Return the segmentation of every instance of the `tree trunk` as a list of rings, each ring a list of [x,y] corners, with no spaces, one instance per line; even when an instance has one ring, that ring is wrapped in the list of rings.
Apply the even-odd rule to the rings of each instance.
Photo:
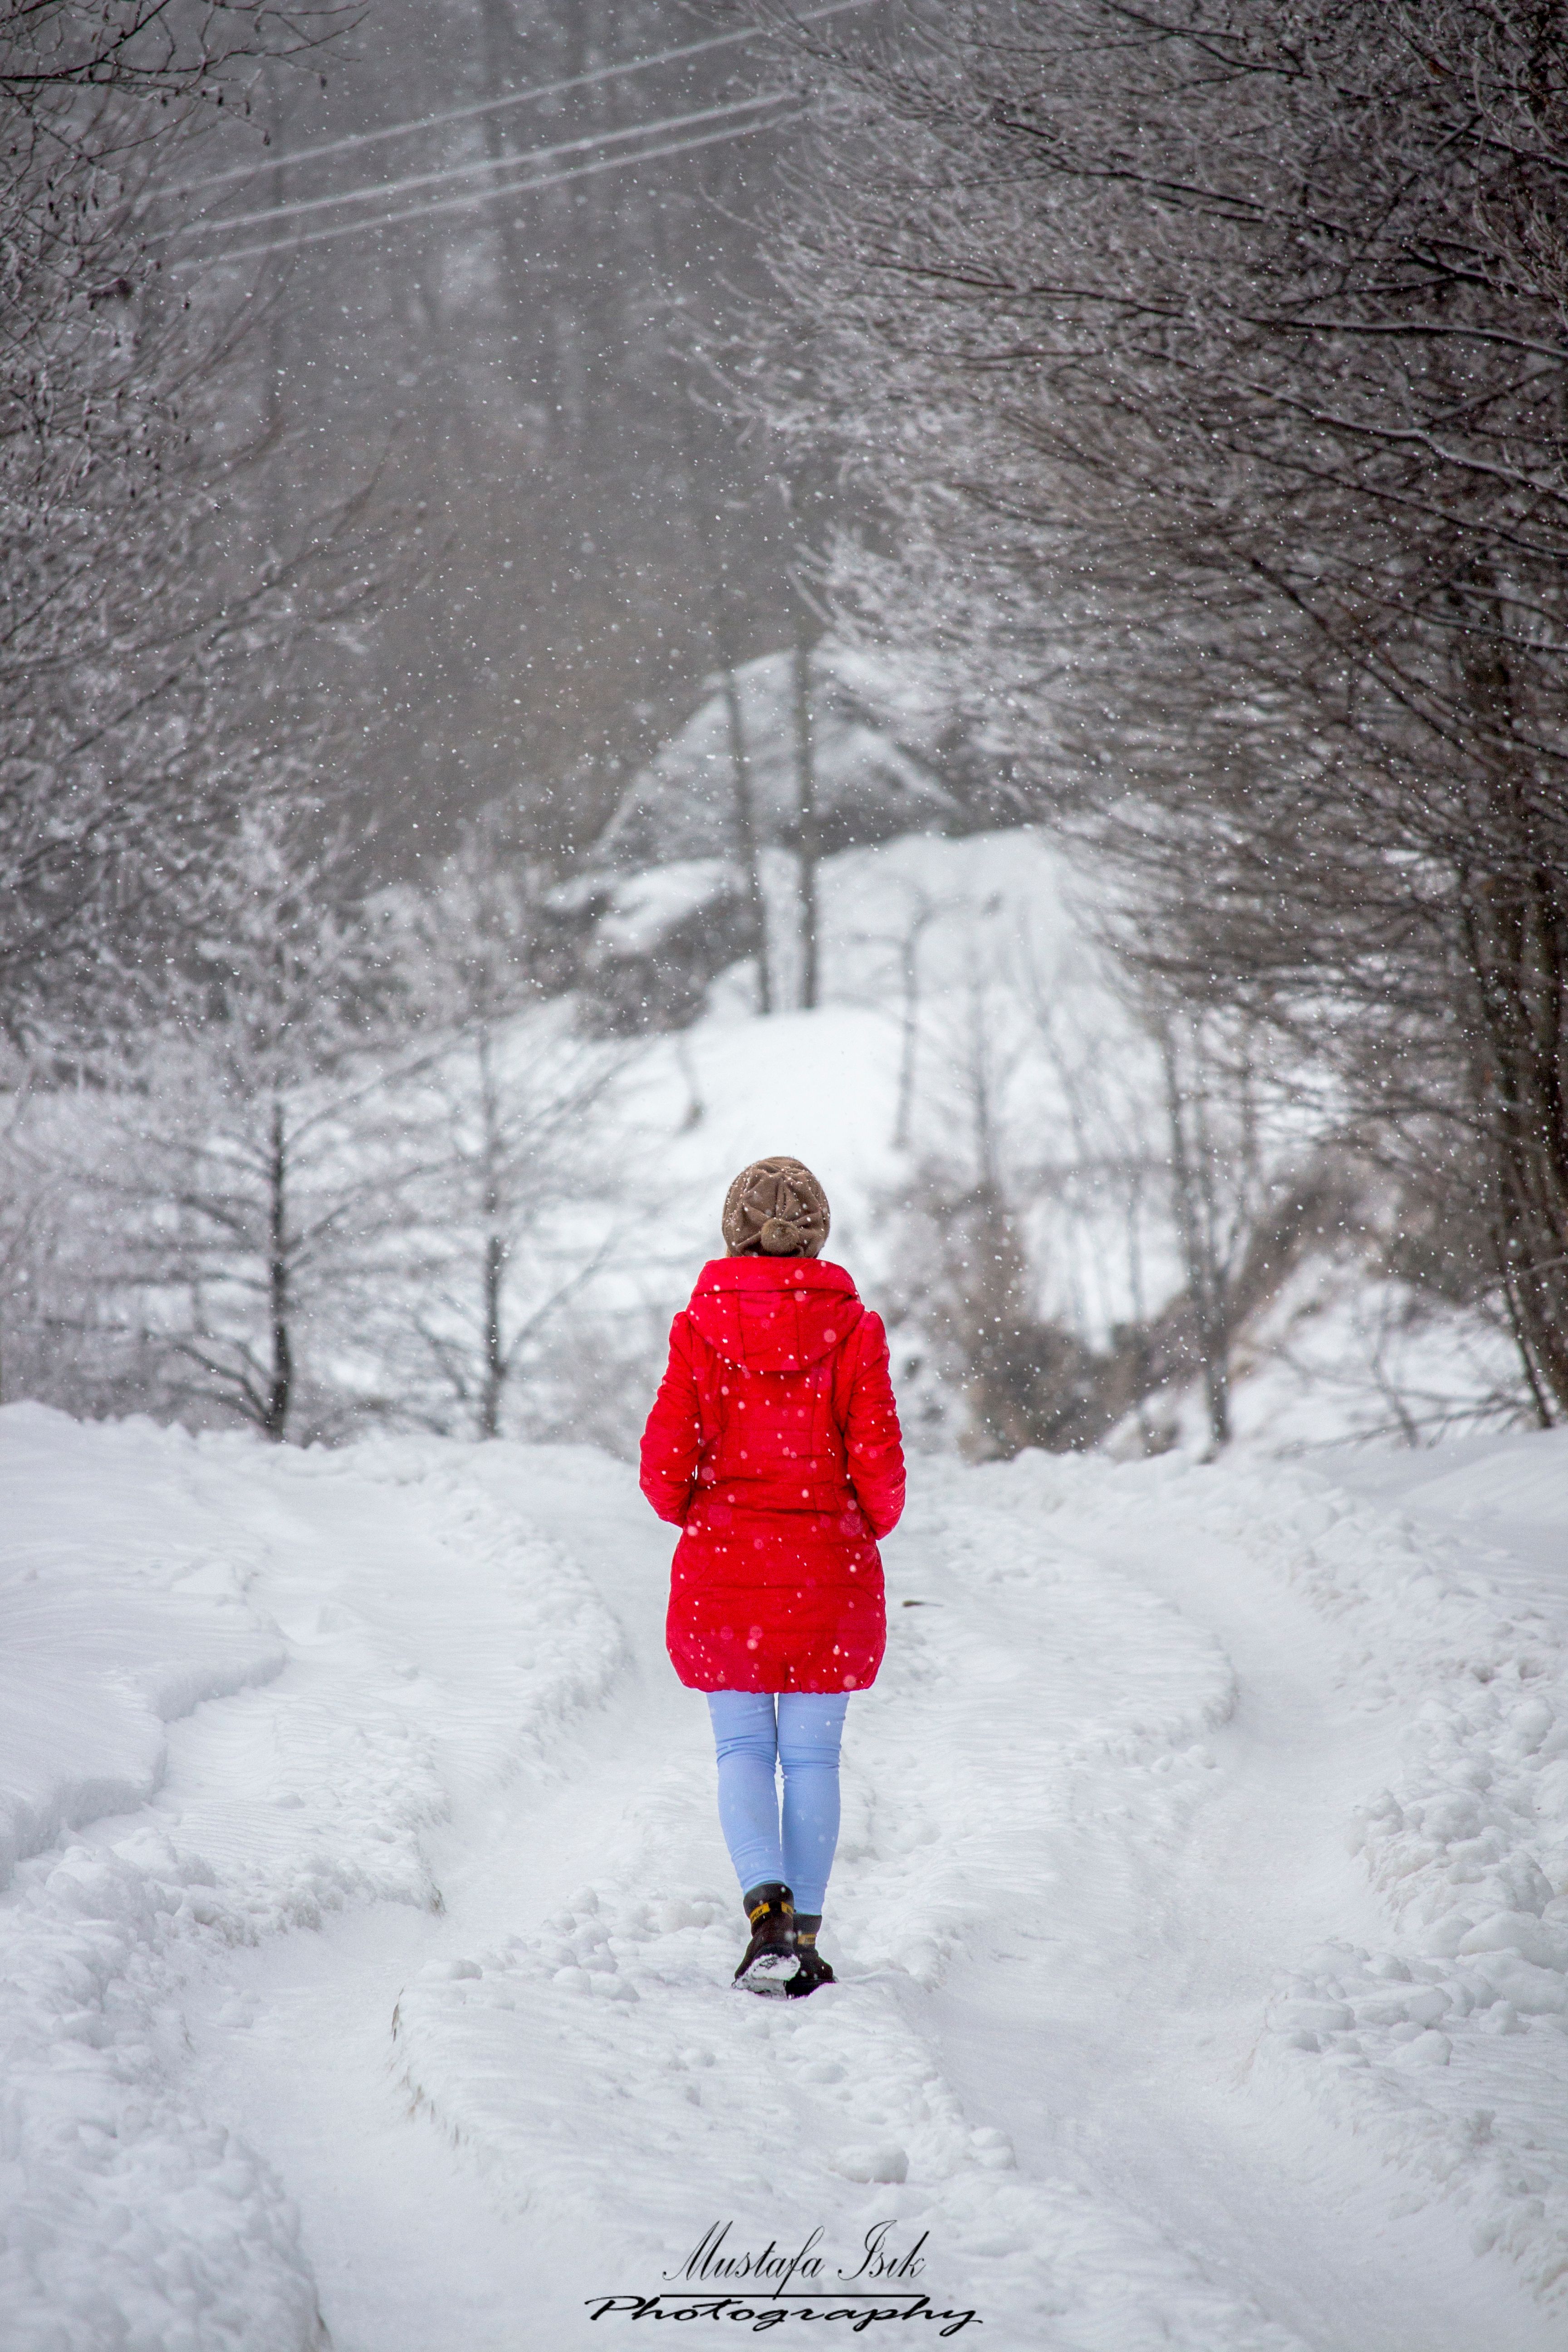
[[[489,1441],[499,1436],[500,1411],[508,1370],[502,1341],[502,1293],[507,1253],[503,1240],[494,1233],[487,1236],[482,1272],[484,1323],[484,1370],[479,1413],[479,1437]]]
[[[510,1370],[504,1340],[504,1288],[508,1247],[500,1223],[501,1207],[500,1112],[489,1031],[481,1030],[478,1043],[483,1178],[482,1212],[486,1232],[481,1270],[482,1349],[483,1364],[477,1432],[482,1441],[499,1436],[502,1402]]]
[[[798,851],[800,917],[802,958],[800,1003],[803,1009],[815,1009],[818,1001],[818,956],[817,845],[810,646],[802,617],[797,611],[794,647],[794,714],[798,795]]]
[[[554,346],[555,305],[542,295],[536,262],[532,280],[514,205],[503,197],[496,203],[493,223],[499,254],[501,299],[507,316],[506,344],[509,373],[523,400],[538,403],[544,450],[550,453],[561,437],[561,394]],[[507,96],[515,47],[515,30],[510,0],[479,0],[481,78],[486,100]],[[492,112],[480,118],[487,156],[499,165],[512,153],[510,141],[501,117]]]
[[[737,679],[724,555],[704,493],[700,457],[691,428],[690,405],[687,401],[680,411],[683,449],[691,489],[690,515],[701,555],[708,597],[709,629],[724,698],[731,757],[737,847],[754,943],[758,974],[758,1010],[766,1015],[773,1009],[765,898],[762,884],[750,762]]]
[[[969,982],[967,1089],[973,1123],[973,1145],[978,1191],[983,1196],[1002,1200],[994,1099],[991,1024],[983,980],[972,971]]]
[[[1562,875],[1539,866],[1512,887],[1472,883],[1466,894],[1466,928],[1487,1054],[1476,1076],[1481,1098],[1477,1108],[1493,1161],[1495,1243],[1510,1314],[1538,1418],[1546,1426],[1568,1409],[1568,896]]]
[[[263,432],[268,446],[275,446],[282,430],[284,413],[284,387],[289,361],[287,336],[288,309],[275,284],[267,313],[267,374],[263,401]],[[280,87],[280,67],[276,59],[268,59],[263,76],[268,132],[281,152],[288,121]],[[281,510],[284,484],[280,473],[273,468],[268,475],[273,531],[278,545],[283,544],[285,518]],[[285,204],[288,194],[287,171],[280,154],[265,177],[268,202],[276,211]],[[288,268],[287,257],[281,257],[282,268]]]
[[[901,1004],[901,1034],[896,1116],[892,1141],[894,1150],[907,1150],[911,1139],[920,1024],[920,949],[925,929],[940,910],[922,896],[902,940],[900,953]]]
[[[1483,1053],[1470,1061],[1474,1117],[1492,1162],[1494,1248],[1510,1323],[1538,1420],[1546,1427],[1555,1420],[1552,1403],[1568,1410],[1568,880],[1544,835],[1543,805],[1551,790],[1519,741],[1533,731],[1528,692],[1521,692],[1493,563],[1475,560],[1459,575],[1474,593],[1465,613],[1471,623],[1458,664],[1461,706],[1474,724],[1481,782],[1468,807],[1469,864],[1457,873],[1462,945],[1476,1001]]]
[[[1201,1130],[1194,1150],[1188,1139],[1185,1097],[1174,1040],[1168,1026],[1161,1027],[1160,1045],[1165,1076],[1175,1217],[1192,1308],[1212,1450],[1218,1453],[1230,1442],[1228,1359],[1229,1337],[1223,1271],[1217,1258],[1212,1181],[1204,1166],[1205,1138]]]
[[[281,1441],[285,1433],[292,1398],[293,1365],[289,1324],[291,1307],[287,1215],[287,1130],[283,1098],[275,1096],[272,1106],[268,1171],[268,1274],[271,1349],[270,1381],[261,1422],[262,1432],[273,1441]]]
[[[758,1011],[766,1016],[773,1011],[766,904],[762,882],[750,761],[737,679],[732,663],[726,657],[722,676],[731,751],[737,837],[748,903],[754,932],[758,982]]]

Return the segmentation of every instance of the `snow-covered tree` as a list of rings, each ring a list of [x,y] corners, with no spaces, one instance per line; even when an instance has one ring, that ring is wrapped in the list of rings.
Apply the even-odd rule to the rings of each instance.
[[[195,1412],[238,1417],[273,1439],[325,1432],[381,1401],[377,1368],[361,1341],[369,1305],[396,1271],[414,1171],[388,1089],[386,1039],[376,1020],[380,980],[361,925],[333,901],[330,874],[296,861],[275,820],[247,818],[222,892],[223,914],[198,944],[173,1019],[145,1038],[103,1124],[104,1144],[91,1179],[103,1211],[115,1219],[115,1278],[174,1402]]]
[[[1020,784],[1041,810],[1081,815],[1128,880],[1126,946],[1158,983],[1263,1023],[1329,1078],[1337,1130],[1384,1159],[1473,1246],[1510,1315],[1539,1416],[1568,1409],[1568,568],[1562,420],[1568,373],[1568,49],[1555,0],[1202,0],[1152,7],[1119,0],[989,0],[962,11],[910,0],[867,42],[826,37],[820,162],[779,245],[796,307],[759,380],[781,431],[835,441],[889,509],[889,530],[842,554],[840,582],[896,640],[963,657]]]
[[[431,1425],[492,1439],[506,1426],[519,1381],[553,1336],[557,1318],[608,1260],[618,1220],[610,1207],[623,1189],[627,1131],[616,1099],[619,1051],[579,1034],[574,1000],[563,992],[559,922],[547,903],[547,877],[518,856],[499,816],[474,827],[430,891],[398,895],[387,912],[421,1042],[421,1065],[398,1095],[399,1111],[418,1157],[417,1225],[388,1344],[409,1413]]]
[[[1153,1451],[1172,1437],[1187,1394],[1196,1392],[1211,1450],[1227,1444],[1232,1359],[1308,1255],[1333,1247],[1357,1213],[1352,1186],[1258,1064],[1258,1039],[1246,1025],[1128,990],[1115,964],[1073,925],[1053,892],[1010,878],[983,898],[910,896],[911,931],[877,935],[889,947],[919,945],[928,984],[905,998],[900,1061],[916,1081],[900,1090],[900,1138],[915,1165],[896,1202],[895,1288],[900,1311],[969,1411],[965,1443],[979,1451],[1079,1448],[1108,1439]],[[1043,854],[1019,836],[1016,864]]]
[[[235,422],[242,336],[234,315],[165,293],[146,216],[150,195],[260,54],[295,52],[333,28],[333,6],[287,12],[266,0],[171,9],[152,0],[40,0],[0,8],[0,1028],[14,1040],[74,1040],[155,997],[163,961],[205,916],[216,845],[252,800],[287,782],[315,716],[297,678],[280,691],[303,623],[356,600],[355,562],[338,567],[343,517],[316,526],[308,559],[269,540],[255,511],[270,453]]]
[[[615,1072],[605,1046],[575,1034],[569,1004],[535,1007],[500,1027],[479,1020],[466,1025],[414,1090],[409,1102],[429,1152],[421,1194],[428,1208],[411,1268],[409,1322],[418,1348],[408,1368],[409,1409],[434,1425],[492,1439],[514,1418],[514,1398],[523,1377],[553,1339],[558,1319],[609,1261],[616,1243],[624,1131],[608,1103]]]

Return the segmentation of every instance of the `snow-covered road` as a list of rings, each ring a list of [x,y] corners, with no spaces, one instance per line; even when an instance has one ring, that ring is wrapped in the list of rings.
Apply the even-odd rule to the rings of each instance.
[[[1556,1435],[1306,1471],[1027,1458],[983,1471],[927,1463],[888,1555],[893,1629],[883,1678],[850,1710],[844,1833],[824,1939],[842,1983],[798,2006],[730,1994],[739,1914],[713,1812],[705,1709],[673,1682],[660,1643],[668,1543],[623,1466],[590,1451],[393,1442],[308,1455],[129,1425],[88,1431],[26,1406],[0,1413],[8,1548],[4,1594],[15,1874],[0,1906],[6,2074],[0,2123],[0,2343],[36,2352],[331,2346],[335,2352],[549,2352],[625,2340],[631,2318],[587,2299],[668,2288],[710,2225],[731,2223],[728,2251],[819,2240],[826,2290],[879,2223],[899,2254],[922,2240],[918,2286],[993,2351],[1547,2352],[1568,2328],[1568,1443]]]

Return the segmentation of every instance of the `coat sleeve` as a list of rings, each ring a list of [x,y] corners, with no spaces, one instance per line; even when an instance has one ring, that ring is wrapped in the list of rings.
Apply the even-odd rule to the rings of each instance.
[[[845,1434],[849,1479],[858,1500],[877,1538],[886,1537],[898,1523],[905,1500],[905,1471],[899,1419],[889,1375],[888,1346],[882,1318],[868,1310],[861,1324],[859,1356],[850,1391]]]
[[[691,1358],[689,1328],[684,1312],[672,1324],[668,1363],[647,1422],[641,1443],[640,1483],[642,1491],[660,1518],[682,1525],[694,1494],[700,1443],[700,1419],[696,1378]]]

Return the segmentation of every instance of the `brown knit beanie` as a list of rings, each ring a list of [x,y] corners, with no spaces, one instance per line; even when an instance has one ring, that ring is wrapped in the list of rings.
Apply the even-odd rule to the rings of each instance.
[[[817,1255],[831,1228],[828,1203],[820,1183],[804,1164],[790,1156],[775,1156],[752,1163],[731,1184],[723,1208],[721,1228],[729,1255]]]

